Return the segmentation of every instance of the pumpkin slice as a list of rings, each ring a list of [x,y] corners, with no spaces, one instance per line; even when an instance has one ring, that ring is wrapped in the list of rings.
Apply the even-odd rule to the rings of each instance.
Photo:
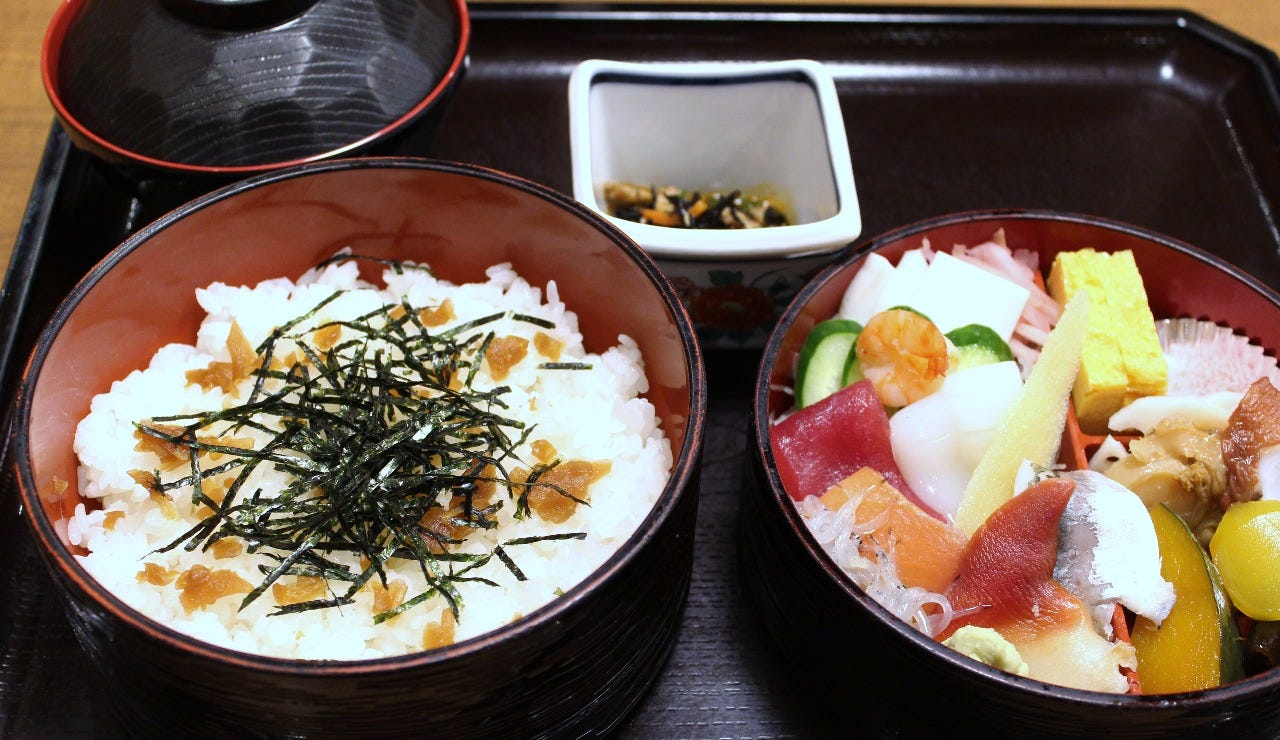
[[[1184,522],[1166,506],[1162,504],[1149,510],[1155,528],[1162,558],[1161,575],[1175,586],[1176,603],[1158,628],[1151,620],[1139,616],[1135,622],[1131,638],[1137,653],[1143,688],[1146,693],[1172,693],[1210,688],[1244,677],[1240,643],[1230,604],[1214,566]]]

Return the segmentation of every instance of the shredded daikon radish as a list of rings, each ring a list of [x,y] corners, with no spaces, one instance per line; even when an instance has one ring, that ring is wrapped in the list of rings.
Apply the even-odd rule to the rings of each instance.
[[[836,510],[828,509],[817,496],[808,496],[797,505],[810,531],[823,549],[860,589],[898,618],[908,623],[931,638],[943,631],[953,619],[953,611],[948,599],[942,594],[904,585],[898,575],[892,552],[877,547],[875,559],[863,556],[859,549],[861,537],[878,529],[888,511],[863,522],[858,520],[856,512],[863,498],[855,494]]]

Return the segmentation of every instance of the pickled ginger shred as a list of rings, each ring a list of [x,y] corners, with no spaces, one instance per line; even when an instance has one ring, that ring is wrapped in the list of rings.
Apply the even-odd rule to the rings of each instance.
[[[797,505],[808,528],[823,549],[860,589],[895,616],[930,637],[938,636],[950,623],[954,614],[949,601],[944,595],[923,588],[906,586],[899,576],[892,554],[878,548],[874,560],[860,553],[860,537],[876,530],[880,524],[879,517],[873,517],[866,521],[859,521],[857,511],[862,498],[854,495],[836,510],[829,509],[817,496],[808,496]]]

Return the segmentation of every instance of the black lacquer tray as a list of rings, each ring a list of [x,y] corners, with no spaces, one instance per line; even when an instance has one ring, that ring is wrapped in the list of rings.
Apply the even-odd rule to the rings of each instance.
[[[503,6],[474,6],[471,65],[433,139],[406,139],[396,152],[465,161],[504,170],[570,193],[567,80],[575,64],[590,57],[647,61],[816,59],[829,65],[837,81],[867,236],[926,217],[959,210],[1011,207],[1050,208],[1096,214],[1154,229],[1220,254],[1274,287],[1280,287],[1280,231],[1274,214],[1280,200],[1280,65],[1272,53],[1194,15],[1175,11],[960,11],[819,7],[779,8]],[[824,711],[812,704],[807,684],[823,678],[798,671],[769,641],[745,595],[736,542],[751,387],[759,357],[749,352],[709,352],[710,409],[692,587],[679,638],[666,670],[620,733],[628,737],[809,737],[829,733]],[[7,399],[41,325],[74,282],[123,237],[157,214],[79,152],[55,129],[51,133],[0,298],[0,379]],[[6,737],[107,736],[126,734],[100,696],[20,516],[7,467],[0,485],[0,734]],[[902,711],[918,711],[922,697],[903,696]]]

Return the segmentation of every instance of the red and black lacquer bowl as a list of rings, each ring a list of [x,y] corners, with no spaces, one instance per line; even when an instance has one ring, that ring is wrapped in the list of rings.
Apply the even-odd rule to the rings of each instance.
[[[42,49],[43,84],[60,121],[75,144],[134,179],[161,176],[227,180],[316,160],[358,154],[382,154],[393,141],[436,120],[465,70],[470,31],[469,17],[464,0],[66,0],[53,15]]]
[[[23,376],[11,445],[23,510],[81,643],[102,675],[101,687],[132,729],[153,736],[564,736],[607,731],[619,723],[657,676],[672,643],[690,580],[698,466],[706,407],[706,376],[691,324],[675,293],[646,253],[585,206],[535,184],[483,168],[422,160],[372,158],[311,164],[238,182],[169,213],[112,251],[75,287],[43,331]],[[674,452],[673,472],[655,507],[621,548],[581,584],[516,623],[439,650],[379,660],[332,662],[264,658],[204,644],[147,618],[106,591],[78,563],[60,525],[84,498],[78,493],[73,435],[91,400],[171,341],[192,341],[202,314],[192,290],[217,280],[239,286],[278,276],[295,276],[348,245],[359,255],[427,262],[441,278],[457,282],[483,280],[485,267],[507,261],[534,286],[555,280],[563,303],[578,314],[587,350],[602,351],[624,333],[635,339],[645,360],[651,400]],[[54,479],[73,482],[61,492]]]
[[[829,702],[828,714],[850,731],[875,736],[1084,737],[1275,737],[1280,735],[1280,669],[1210,690],[1177,694],[1111,695],[1054,686],[993,669],[938,644],[890,614],[848,580],[811,535],[779,478],[769,439],[769,423],[791,407],[790,395],[779,389],[792,386],[795,357],[811,327],[836,313],[845,290],[869,253],[877,252],[895,263],[904,251],[919,247],[926,236],[937,250],[956,244],[978,245],[1003,228],[1009,247],[1038,251],[1042,269],[1048,269],[1056,252],[1090,246],[1103,251],[1132,249],[1157,317],[1194,317],[1224,323],[1260,342],[1273,357],[1280,348],[1280,295],[1213,255],[1170,238],[1124,224],[1085,216],[1041,211],[992,211],[948,215],[907,226],[855,246],[851,256],[814,277],[788,308],[765,348],[754,394],[749,449],[751,483],[741,508],[741,545],[751,596],[774,641],[802,668],[807,690]]]

